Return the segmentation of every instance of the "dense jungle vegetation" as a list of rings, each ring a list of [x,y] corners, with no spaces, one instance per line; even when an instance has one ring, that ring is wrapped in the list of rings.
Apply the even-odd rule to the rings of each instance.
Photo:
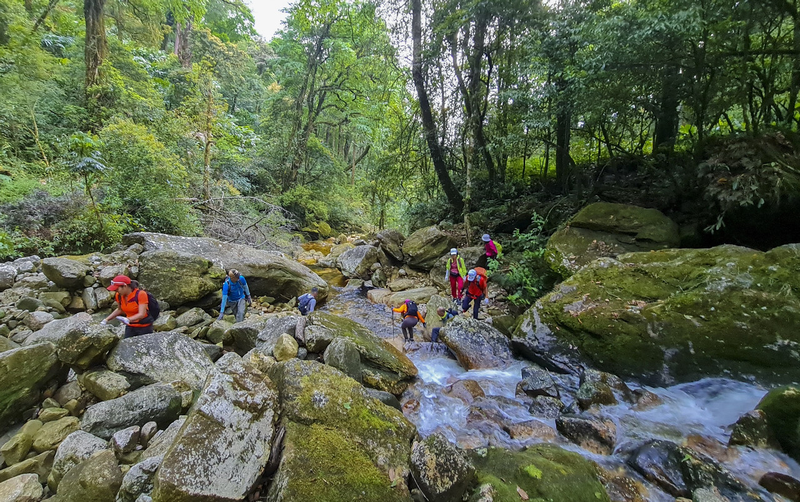
[[[407,230],[443,220],[466,223],[467,232],[520,230],[514,241],[535,255],[535,235],[546,226],[543,220],[597,199],[635,203],[664,210],[682,225],[688,245],[720,240],[764,246],[800,238],[796,214],[799,171],[796,134],[800,120],[800,0],[557,0],[297,0],[291,6],[283,29],[270,41],[257,36],[249,7],[239,0],[0,0],[0,258],[97,250],[115,244],[125,232],[140,230],[209,236],[261,246],[279,246],[298,230],[314,236],[395,226]]]

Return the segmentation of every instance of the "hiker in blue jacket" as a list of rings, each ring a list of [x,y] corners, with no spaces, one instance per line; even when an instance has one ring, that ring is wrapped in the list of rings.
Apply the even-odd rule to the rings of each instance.
[[[246,306],[252,303],[250,291],[245,278],[240,274],[238,270],[231,269],[222,287],[222,301],[220,309],[219,320],[223,319],[226,306],[229,302],[233,314],[237,323],[243,321],[245,313]]]

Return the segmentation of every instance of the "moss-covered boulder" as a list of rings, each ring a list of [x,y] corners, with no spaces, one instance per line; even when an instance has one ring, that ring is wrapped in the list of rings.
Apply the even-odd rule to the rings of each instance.
[[[279,389],[283,421],[286,431],[282,458],[267,495],[267,501],[324,500],[328,502],[349,502],[355,498],[366,501],[385,502],[411,500],[406,480],[410,471],[411,444],[416,432],[415,427],[398,411],[369,396],[357,382],[332,367],[315,362],[294,359],[271,367],[268,373]]]
[[[23,474],[0,483],[0,500],[11,502],[37,502],[42,499],[43,494],[43,490],[36,474]]]
[[[721,246],[709,249],[677,249],[628,254],[597,260],[568,279],[526,313],[514,333],[513,344],[519,352],[535,361],[564,366],[588,360],[592,366],[611,373],[656,384],[695,380],[707,376],[749,377],[754,375],[764,382],[791,382],[800,379],[800,289],[800,245],[794,244],[763,252],[735,246]]]
[[[27,346],[48,342],[55,344],[58,349],[58,356],[61,361],[77,370],[84,370],[96,364],[101,363],[106,354],[118,343],[120,337],[110,327],[97,324],[89,314],[82,312],[70,317],[53,321],[47,324],[40,330],[35,332],[22,343]]]
[[[57,495],[50,500],[54,502],[114,502],[122,482],[123,476],[114,453],[109,450],[100,450],[67,472],[59,485]]]
[[[409,236],[403,243],[402,250],[408,264],[414,268],[424,270],[430,270],[435,264],[437,260],[449,253],[449,249],[453,247],[455,243],[449,235],[441,231],[435,225],[418,230]]]
[[[40,420],[29,420],[22,427],[13,437],[0,447],[0,454],[3,458],[6,465],[10,466],[18,463],[25,459],[32,447],[36,433],[42,428],[43,424]]]
[[[76,431],[67,436],[57,449],[49,476],[47,482],[52,491],[56,491],[59,484],[65,474],[73,467],[86,460],[93,454],[98,451],[109,449],[108,441],[103,440],[91,434],[81,431]]]
[[[56,346],[51,343],[47,342],[33,346],[17,348],[0,353],[0,431],[7,429],[9,425],[18,420],[27,408],[37,403],[42,389],[50,379],[58,375],[62,370],[62,365],[58,359]]]
[[[468,488],[474,481],[475,469],[463,451],[439,434],[434,434],[420,441],[415,441],[412,447],[412,469],[415,480],[419,485],[427,500],[434,500],[442,502],[460,502]]]
[[[549,239],[546,249],[546,257],[553,269],[564,277],[569,276],[585,265],[600,257],[615,257],[622,253],[677,247],[680,242],[678,226],[658,210],[622,204],[599,202],[587,206],[579,212],[568,222],[566,227],[558,231]]]
[[[253,296],[270,296],[285,302],[307,292],[313,287],[319,287],[319,299],[324,301],[328,292],[328,285],[308,268],[279,254],[253,248],[244,245],[224,242],[208,238],[182,237],[151,233],[135,233],[124,236],[124,244],[140,244],[145,248],[139,259],[140,264],[139,281],[161,300],[165,300],[173,307],[200,300],[205,296],[220,289],[225,277],[225,269],[237,268],[246,279]]]
[[[244,500],[269,461],[272,440],[279,411],[276,391],[272,383],[262,372],[244,364],[236,354],[220,370],[210,378],[156,473],[152,498],[154,502],[224,501]]]
[[[402,393],[416,376],[418,370],[408,357],[388,342],[382,339],[360,324],[349,319],[322,312],[316,311],[309,316],[305,330],[305,341],[308,351],[323,354],[334,338],[345,337],[355,344],[361,357],[361,370],[362,382],[368,386],[398,395]]]
[[[598,473],[595,465],[578,454],[567,451],[555,445],[542,444],[517,452],[494,447],[473,451],[472,460],[476,468],[479,487],[476,491],[476,495],[482,490],[492,493],[492,501],[497,502],[517,502],[524,499],[560,502],[608,502],[609,498],[605,489],[598,479]],[[477,495],[470,500],[478,500]]]
[[[800,459],[800,388],[793,386],[786,386],[771,390],[759,403],[756,408],[764,413],[769,430],[777,440],[783,450],[795,459]]]

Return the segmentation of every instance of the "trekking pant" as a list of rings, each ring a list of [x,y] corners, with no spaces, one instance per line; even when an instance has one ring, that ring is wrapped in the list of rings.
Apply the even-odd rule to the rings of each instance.
[[[417,317],[411,316],[406,316],[401,325],[401,330],[404,336],[404,340],[413,341],[413,330],[414,326],[418,323]]]
[[[436,327],[438,328],[433,328],[431,332],[431,342],[433,343],[437,343],[438,341],[439,333],[441,329],[440,327]]]
[[[482,295],[477,298],[472,299],[468,293],[464,298],[462,304],[462,308],[463,312],[467,312],[469,308],[470,302],[473,302],[473,318],[478,320],[478,314],[481,302],[485,296]]]
[[[154,331],[152,324],[151,325],[145,326],[140,327],[126,326],[125,331],[124,338],[128,338],[141,335],[153,333]]]
[[[463,278],[459,275],[453,276],[452,273],[449,277],[451,291],[451,295],[453,299],[461,299],[463,283]]]
[[[231,307],[232,314],[235,316],[235,322],[243,322],[246,309],[246,298],[241,299],[233,302],[228,302]]]

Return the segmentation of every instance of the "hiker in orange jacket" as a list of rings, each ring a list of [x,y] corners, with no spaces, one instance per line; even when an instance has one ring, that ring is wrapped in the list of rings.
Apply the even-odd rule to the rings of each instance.
[[[407,298],[400,307],[393,309],[393,312],[397,312],[401,314],[403,320],[401,324],[401,330],[404,337],[404,341],[413,341],[413,328],[418,322],[422,322],[424,327],[426,327],[426,323],[415,302]]]
[[[471,303],[473,303],[473,318],[478,320],[478,314],[481,302],[486,298],[487,288],[488,287],[485,275],[477,273],[476,269],[471,269],[467,275],[467,280],[464,285],[465,295],[462,304],[462,311],[467,312]]]

